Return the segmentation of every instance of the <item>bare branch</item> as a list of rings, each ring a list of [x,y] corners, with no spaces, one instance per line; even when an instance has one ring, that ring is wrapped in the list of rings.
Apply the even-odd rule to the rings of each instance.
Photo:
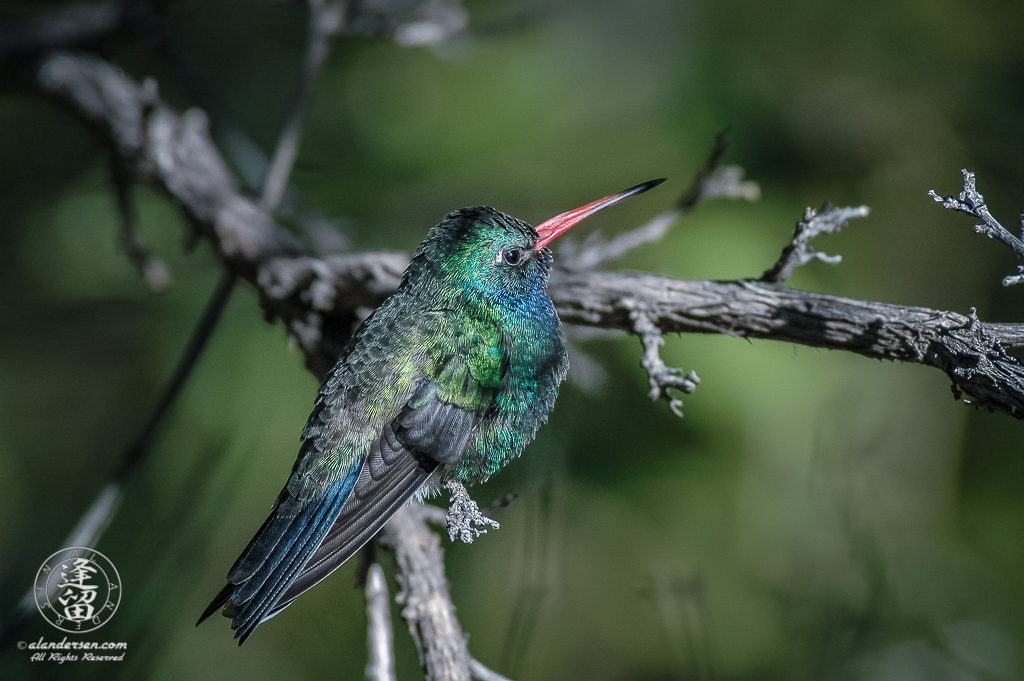
[[[275,224],[268,212],[243,195],[209,138],[205,114],[194,109],[178,117],[158,99],[152,80],[140,87],[119,70],[94,57],[58,53],[45,58],[37,71],[40,89],[68,105],[112,142],[137,176],[164,190],[176,201],[199,234],[209,239],[230,271],[256,285],[269,318],[281,318],[305,353],[311,369],[320,377],[332,365],[355,320],[352,310],[337,309],[339,314],[316,313],[310,318],[310,306],[317,298],[296,301],[267,294],[259,283],[260,279],[270,283],[295,271],[295,266],[269,266],[276,257],[298,254],[302,247],[295,237]],[[345,262],[347,276],[364,276],[358,260]],[[373,273],[380,276],[387,265],[374,258]],[[308,262],[300,261],[299,269],[316,270]],[[315,288],[315,276],[302,279]]]
[[[369,654],[366,669],[366,677],[368,681],[396,681],[393,646],[393,635],[388,590],[381,566],[375,563],[369,567],[366,584],[367,616],[368,623],[367,638]]]
[[[639,246],[660,240],[682,213],[692,210],[702,200],[716,197],[731,198],[742,198],[752,201],[760,199],[760,187],[753,181],[743,181],[744,170],[737,166],[718,168],[717,164],[727,148],[724,131],[716,135],[714,147],[695,176],[690,186],[677,201],[675,207],[661,213],[639,227],[619,235],[606,243],[599,231],[592,232],[577,249],[575,240],[566,239],[559,250],[558,267],[567,271],[577,272],[592,269],[605,262],[617,259]]]
[[[702,166],[698,171],[686,192],[681,195],[677,201],[676,208],[683,211],[691,211],[704,197],[706,181],[711,177],[728,147],[726,137],[729,130],[723,130],[716,134],[713,147]]]
[[[429,504],[424,503],[420,510],[421,515],[424,521],[435,525],[447,527],[448,522],[447,518],[448,510]]]
[[[114,189],[118,211],[121,221],[120,237],[122,247],[129,260],[143,278],[150,290],[156,292],[162,292],[170,283],[170,273],[165,262],[160,258],[152,256],[148,250],[138,242],[136,225],[137,220],[130,174],[123,159],[114,150],[110,159],[111,181]]]
[[[865,217],[869,212],[868,206],[838,208],[827,203],[818,211],[808,207],[802,220],[797,222],[791,241],[783,248],[780,258],[773,267],[765,271],[759,281],[769,283],[785,283],[795,268],[806,264],[815,258],[834,266],[841,261],[841,255],[831,256],[815,251],[810,243],[813,238],[823,233],[838,233],[852,218]]]
[[[178,203],[196,227],[215,243],[220,255],[231,268],[247,271],[247,278],[253,278],[259,264],[277,256],[297,253],[299,245],[293,237],[275,224],[266,212],[239,193],[235,182],[222,158],[210,142],[205,114],[194,109],[181,116],[176,115],[159,100],[154,81],[139,86],[118,69],[95,57],[56,53],[45,59],[38,69],[38,82],[43,90],[68,104],[112,141],[139,176],[166,190]]]
[[[660,398],[667,401],[670,409],[676,416],[683,418],[682,401],[672,396],[668,390],[673,389],[690,395],[701,381],[693,370],[684,376],[681,369],[667,367],[660,358],[659,349],[664,343],[661,331],[651,318],[645,304],[628,298],[622,302],[630,312],[630,318],[633,322],[633,330],[639,337],[644,347],[641,364],[648,373],[650,386],[649,398],[654,401]]]
[[[310,15],[308,45],[298,89],[280,136],[279,141],[264,182],[260,206],[271,213],[275,212],[283,197],[298,152],[304,115],[316,76],[329,52],[329,40],[342,29],[344,14],[344,2],[337,0],[330,2],[323,0],[308,0]]]
[[[469,16],[459,0],[349,0],[346,15],[346,34],[391,35],[399,45],[407,47],[421,47],[434,45],[462,32],[467,28]]]
[[[499,673],[488,668],[474,658],[470,658],[470,670],[472,677],[481,681],[512,681]]]
[[[101,2],[77,2],[35,15],[22,20],[0,25],[0,59],[33,56],[52,50],[79,47],[110,35],[122,27],[129,13],[129,3],[116,1]]]
[[[688,188],[677,200],[676,207],[685,213],[696,207],[699,202],[707,199],[720,197],[727,198],[742,198],[753,202],[760,198],[760,187],[756,182],[743,180],[744,170],[738,166],[717,167],[728,146],[726,139],[727,129],[716,134],[714,146]]]
[[[464,543],[472,543],[475,538],[487,532],[487,526],[497,529],[501,528],[499,523],[485,515],[481,512],[477,504],[470,496],[463,484],[456,480],[450,480],[445,485],[451,491],[450,505],[446,518],[447,527],[450,540],[454,542],[457,538]]]
[[[751,281],[722,282],[672,279],[643,273],[605,272],[563,276],[550,291],[562,322],[634,330],[632,315],[637,301],[644,301],[649,318],[664,333],[710,333],[775,340],[857,353],[871,358],[917,363],[943,370],[978,406],[1024,418],[1024,366],[1003,351],[1003,347],[1021,347],[1022,326],[980,324],[971,329],[967,317],[955,313],[830,296]]]
[[[643,225],[637,228],[616,236],[611,241],[605,242],[599,231],[591,232],[577,250],[574,241],[567,241],[559,250],[557,267],[572,272],[590,270],[605,262],[617,259],[639,246],[660,240],[681,214],[680,209],[670,209],[659,214]]]
[[[982,220],[982,224],[974,225],[974,232],[996,239],[1012,248],[1019,257],[1024,257],[1024,241],[1015,237],[992,216],[982,195],[977,191],[975,174],[963,168],[963,187],[958,197],[940,197],[933,189],[928,192],[935,202],[940,203],[946,208],[967,214]],[[1001,284],[1008,286],[1024,282],[1024,266],[1017,266],[1018,274],[1005,276]],[[1022,238],[1024,236],[1024,215],[1021,219]]]
[[[428,681],[468,681],[470,677],[470,658],[466,643],[466,638],[456,617],[444,571],[443,555],[439,537],[428,529],[420,510],[423,505],[413,502],[402,507],[387,524],[381,534],[381,543],[394,551],[398,580],[401,590],[395,600],[404,604],[402,614],[407,623]]]
[[[752,180],[744,180],[744,169],[739,166],[726,166],[716,170],[703,183],[700,199],[704,200],[712,198],[719,198],[742,199],[753,202],[759,200],[761,195],[760,185]]]
[[[455,615],[444,568],[443,553],[438,535],[430,531],[426,524],[427,518],[435,522],[440,509],[413,501],[404,505],[386,525],[380,536],[380,543],[394,552],[396,567],[396,578],[401,589],[395,600],[405,606],[402,613],[419,654],[419,658],[426,675],[426,681],[468,681],[471,677],[488,681],[497,681],[505,678],[473,659],[468,652],[465,635]]]
[[[275,224],[266,212],[241,195],[205,133],[204,117],[195,111],[179,118],[155,97],[155,88],[136,85],[121,72],[96,59],[58,54],[45,59],[39,71],[40,85],[109,135],[142,175],[174,197],[202,235],[210,239],[229,268],[255,286],[267,318],[283,320],[316,375],[321,376],[332,365],[357,319],[356,308],[373,308],[396,289],[409,255],[394,253],[362,253],[322,259],[288,256],[296,247],[294,239]],[[689,281],[636,273],[610,272],[554,273],[548,290],[563,322],[635,332],[634,308],[622,303],[627,300],[642,302],[661,333],[715,333],[776,340],[854,352],[870,357],[921,363],[945,371],[978,406],[1024,417],[1024,372],[1017,361],[1003,352],[1002,346],[1020,346],[1024,333],[1019,326],[981,324],[981,336],[964,333],[967,318],[954,313],[833,297],[747,281],[729,282]]]

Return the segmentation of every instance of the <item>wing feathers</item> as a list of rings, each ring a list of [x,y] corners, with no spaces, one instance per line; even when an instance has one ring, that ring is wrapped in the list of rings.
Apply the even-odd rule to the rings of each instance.
[[[228,604],[234,591],[235,585],[229,582],[217,595],[211,602],[197,621],[196,626],[198,626],[204,621],[217,611]]]
[[[270,555],[250,578],[236,590],[231,600],[235,607],[235,614],[232,625],[241,644],[264,619],[321,542],[331,525],[331,520],[337,515],[354,483],[355,474],[351,475],[335,484],[330,491],[320,502],[308,505],[293,521],[287,534],[293,535],[279,542]]]
[[[229,572],[227,580],[231,583],[239,584],[250,578],[263,563],[274,549],[297,515],[299,510],[298,505],[290,499],[287,490],[283,490],[270,515],[253,538]]]
[[[391,423],[385,425],[358,465],[325,486],[312,475],[302,479],[299,465],[271,513],[228,574],[228,583],[203,614],[200,622],[222,606],[233,616],[232,626],[241,645],[260,623],[273,616],[345,562],[381,529],[396,511],[424,484],[439,464],[456,459],[462,453],[481,414],[440,400],[434,382],[425,379],[414,397]],[[322,460],[300,458],[300,462],[323,476]],[[297,481],[302,483],[296,491],[291,488]]]
[[[419,460],[397,441],[392,427],[388,425],[383,429],[382,437],[373,443],[350,498],[343,507],[341,513],[322,543],[274,611],[282,609],[301,594],[320,581],[342,564],[364,545],[416,491],[430,475],[437,464],[429,460]]]
[[[436,465],[429,462],[424,465],[404,449],[398,449],[399,455],[383,477],[375,480],[369,460],[364,467],[356,486],[324,540],[270,614],[272,616],[286,607],[300,595],[323,579],[343,564],[380,530],[394,514],[420,487],[428,478]]]
[[[479,420],[479,414],[439,399],[435,394],[431,394],[430,398],[415,408],[407,408],[395,419],[399,426],[396,430],[397,439],[409,449],[426,454],[437,462],[447,462],[459,457],[464,450],[474,427]],[[418,396],[426,391],[422,387],[418,392]],[[432,387],[434,383],[427,381],[427,385]]]

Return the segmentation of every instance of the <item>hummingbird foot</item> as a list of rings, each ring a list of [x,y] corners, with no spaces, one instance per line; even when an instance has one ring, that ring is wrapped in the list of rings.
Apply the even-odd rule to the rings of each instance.
[[[463,484],[456,480],[450,480],[445,484],[451,493],[450,506],[446,518],[450,540],[454,542],[457,538],[464,543],[472,543],[475,538],[487,532],[486,525],[499,530],[499,523],[491,518],[483,514],[476,502],[472,499]]]

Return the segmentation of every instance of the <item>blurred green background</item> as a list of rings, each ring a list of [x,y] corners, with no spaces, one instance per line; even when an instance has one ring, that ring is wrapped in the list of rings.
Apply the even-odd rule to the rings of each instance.
[[[468,0],[469,32],[432,48],[404,48],[382,37],[339,37],[318,81],[293,182],[307,205],[336,220],[354,249],[412,249],[444,212],[467,205],[489,204],[533,222],[651,177],[671,178],[661,189],[587,220],[579,232],[621,233],[665,209],[687,185],[720,129],[731,127],[727,164],[741,164],[764,191],[760,203],[709,201],[681,220],[664,239],[612,265],[684,278],[756,277],[774,261],[806,205],[868,203],[872,214],[816,245],[844,257],[838,268],[814,261],[789,280],[798,289],[964,312],[974,305],[984,321],[1024,322],[1023,290],[998,284],[1016,265],[1010,250],[972,234],[970,219],[933,205],[925,191],[958,192],[961,168],[973,169],[994,213],[1009,227],[1024,204],[1024,4],[1004,0],[857,2]],[[662,356],[703,379],[680,422],[663,403],[649,403],[636,338],[604,333],[576,341],[604,373],[603,382],[565,385],[549,424],[522,458],[472,494],[483,503],[513,490],[520,498],[496,516],[503,526],[469,546],[444,543],[452,593],[474,657],[516,679],[1020,679],[1024,670],[1024,425],[952,401],[947,378],[936,371],[784,344],[719,337],[670,338]],[[101,487],[156,401],[219,274],[207,244],[186,250],[188,227],[171,203],[150,188],[137,190],[141,241],[168,262],[174,282],[163,294],[150,294],[117,245],[118,222],[102,146],[79,121],[9,82],[0,96],[0,608],[5,618]],[[125,595],[115,618],[88,639],[129,642],[123,664],[33,664],[12,643],[0,652],[2,678],[363,678],[366,617],[352,561],[237,648],[222,618],[195,629],[194,622],[265,515],[289,470],[317,387],[280,325],[265,324],[251,289],[242,286],[99,546],[120,569]],[[305,51],[306,11],[261,0],[161,2],[161,39],[118,40],[104,54],[135,77],[153,76],[173,106],[205,108],[215,128],[242,131],[268,153],[273,147]],[[421,677],[398,606],[394,608],[400,680]],[[60,640],[59,632],[32,615],[14,638]],[[21,14],[40,3],[3,3]]]

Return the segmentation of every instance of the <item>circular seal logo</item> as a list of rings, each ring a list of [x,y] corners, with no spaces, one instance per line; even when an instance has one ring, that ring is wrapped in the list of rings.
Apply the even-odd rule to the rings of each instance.
[[[116,568],[108,558],[94,549],[83,547],[69,547],[54,553],[40,567],[35,580],[34,595],[38,610],[47,621],[60,630],[72,633],[85,633],[99,628],[111,618],[119,605],[121,594],[121,583]]]

